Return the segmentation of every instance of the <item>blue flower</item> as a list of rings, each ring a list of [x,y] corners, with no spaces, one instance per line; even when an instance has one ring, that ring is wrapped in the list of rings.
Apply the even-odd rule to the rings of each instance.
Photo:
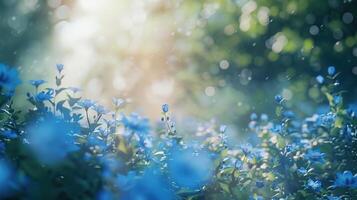
[[[69,87],[68,89],[72,91],[74,93],[80,92],[82,90],[80,88],[76,87]]]
[[[212,167],[213,164],[210,158],[209,154],[203,151],[195,151],[191,149],[179,150],[181,149],[174,149],[171,153],[168,163],[168,170],[171,178],[178,186],[186,188],[194,189],[198,189],[205,185],[205,184],[209,182],[212,172],[213,172]]]
[[[221,125],[219,129],[219,132],[224,133],[226,132],[227,126],[225,125]]]
[[[132,113],[128,116],[123,115],[122,122],[127,131],[133,132],[138,134],[140,135],[144,135],[148,133],[150,129],[149,122],[147,118],[144,118],[139,115],[135,113]]]
[[[253,120],[257,120],[258,117],[256,113],[251,113],[250,118],[250,120],[255,121]]]
[[[258,125],[256,121],[250,121],[248,125],[249,129],[254,130],[257,126]]]
[[[162,110],[165,114],[166,113],[169,111],[169,105],[167,104],[163,104],[162,106]]]
[[[172,200],[176,199],[173,193],[168,186],[169,185],[163,178],[160,173],[152,169],[147,169],[144,173],[142,177],[138,177],[135,181],[134,185],[128,190],[123,190],[121,196],[120,200]]]
[[[112,98],[112,101],[115,107],[118,108],[122,107],[125,103],[125,100],[121,98]]]
[[[0,63],[0,89],[5,89],[7,93],[8,92],[12,93],[15,89],[21,82],[18,76],[18,73],[16,69],[15,68],[11,68],[5,65]]]
[[[335,104],[340,104],[342,101],[342,97],[339,95],[337,95],[333,97],[333,100]]]
[[[316,192],[319,192],[321,188],[321,181],[317,180],[315,181],[311,179],[309,179],[307,184],[308,188],[309,188]]]
[[[251,154],[251,153],[253,150],[253,148],[251,144],[250,143],[246,143],[241,145],[240,144],[240,148],[242,151],[246,156]]]
[[[257,182],[256,180],[256,185],[259,189],[260,188],[264,187],[264,182],[259,180]]]
[[[27,136],[29,143],[30,148],[39,161],[48,164],[55,164],[60,161],[66,157],[68,153],[78,150],[78,148],[75,142],[73,135],[79,132],[79,129],[75,126],[64,121],[53,117],[46,117],[48,118],[40,119],[27,127]]]
[[[109,111],[103,106],[99,104],[95,104],[93,107],[93,110],[97,112],[99,114],[104,115],[102,114],[107,114]]]
[[[282,96],[281,95],[277,95],[275,96],[275,100],[278,104],[282,103],[283,99],[284,100]]]
[[[320,152],[319,150],[314,150],[310,149],[305,155],[304,158],[308,160],[313,163],[323,163],[324,161],[324,156],[325,154]]]
[[[265,199],[261,196],[257,195],[255,196],[251,196],[250,195],[249,200],[263,200]]]
[[[241,169],[243,166],[243,162],[240,160],[236,158],[228,157],[227,157],[223,159],[222,169],[230,168],[235,167],[233,168]]]
[[[331,195],[326,197],[328,198],[326,199],[331,200],[341,200],[341,198],[340,197],[336,197],[336,196]]]
[[[95,131],[96,133],[102,136],[106,136],[104,137],[108,136],[108,135],[110,132],[111,131],[107,128],[102,127],[98,127]]]
[[[331,112],[330,112],[326,114],[322,114],[318,116],[316,123],[318,126],[322,126],[328,128],[329,128],[333,125],[336,118],[336,114]]]
[[[316,78],[316,80],[319,84],[323,84],[324,80],[324,77],[320,75],[319,74]]]
[[[124,163],[116,157],[115,157],[112,155],[107,154],[107,155],[102,156],[100,159],[101,163],[103,164],[103,168],[107,171],[111,172],[112,171],[117,171],[118,169],[122,169],[124,167]],[[111,176],[112,178],[112,174],[110,174]]]
[[[282,134],[283,133],[283,129],[282,125],[278,124],[274,124],[272,128],[270,130],[275,133]]]
[[[287,118],[291,119],[295,117],[295,113],[289,110],[284,112],[283,111],[283,115],[286,119]]]
[[[56,64],[56,67],[59,73],[62,73],[60,72],[64,69],[64,65],[62,64]]]
[[[95,199],[100,200],[112,200],[116,198],[113,197],[113,193],[106,189],[101,190],[97,195],[97,198]]]
[[[1,136],[2,134],[5,138],[10,139],[14,139],[18,137],[17,133],[15,131],[11,130],[4,130],[1,132]]]
[[[84,109],[87,110],[97,104],[93,101],[89,99],[84,99],[79,101],[78,102],[77,104]]]
[[[328,74],[331,76],[333,76],[335,74],[336,70],[334,66],[329,66],[327,72],[328,70]]]
[[[10,191],[11,187],[11,183],[13,180],[14,179],[12,170],[9,164],[3,160],[0,160],[0,198],[7,196]]]
[[[0,159],[5,150],[5,146],[4,142],[0,141]]]
[[[45,92],[46,91],[42,91],[36,94],[35,97],[35,101],[40,102],[48,101],[52,99],[54,96],[54,91],[53,89],[49,89]]]
[[[267,122],[269,118],[267,114],[263,113],[264,114],[261,114],[260,118],[261,120],[266,122],[266,120]]]
[[[299,167],[301,168],[297,169],[297,172],[302,175],[306,175],[308,171],[304,168],[303,167]]]
[[[104,149],[108,146],[107,145],[105,141],[101,138],[98,137],[94,135],[90,135],[89,137],[88,135],[87,141],[89,145],[94,146],[103,150]]]
[[[344,126],[340,131],[341,135],[342,135],[348,140],[352,138],[350,137],[352,137],[354,133],[352,131],[352,125],[348,124]],[[349,142],[351,142],[350,140]]]
[[[29,81],[31,85],[32,85],[37,88],[41,85],[47,82],[45,81],[40,79],[38,80],[31,80]]]
[[[136,182],[137,175],[135,171],[130,171],[126,174],[128,175],[120,175],[122,174],[117,175],[116,180],[117,185],[118,185],[121,190],[126,190],[131,189],[135,184],[135,180]]]
[[[357,187],[357,175],[354,175],[354,177],[350,171],[345,171],[342,173],[337,173],[337,175],[336,179],[334,183],[334,187],[348,187],[354,189],[356,189]]]

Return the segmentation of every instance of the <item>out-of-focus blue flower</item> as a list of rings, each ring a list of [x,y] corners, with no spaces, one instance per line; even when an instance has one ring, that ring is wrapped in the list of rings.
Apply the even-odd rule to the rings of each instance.
[[[284,100],[282,96],[281,95],[277,95],[275,96],[275,100],[278,104],[282,103],[283,99]]]
[[[326,197],[328,198],[326,199],[331,200],[341,200],[341,198],[336,196],[330,195]]]
[[[101,138],[98,137],[94,135],[90,135],[89,137],[88,135],[87,141],[89,145],[94,146],[95,146],[101,149],[105,149],[107,145],[105,141]]]
[[[209,181],[212,173],[213,165],[212,161],[209,154],[204,151],[200,151],[196,152],[191,149],[179,150],[181,149],[174,149],[171,153],[168,163],[168,170],[171,178],[178,186],[186,188],[194,189],[198,189],[200,188]]]
[[[10,67],[0,63],[0,89],[5,89],[7,93],[8,92],[13,92],[17,86],[21,83],[20,79],[19,79],[17,70],[14,68],[10,68]]]
[[[226,132],[227,126],[225,125],[221,125],[219,129],[219,132],[224,133]]]
[[[149,122],[150,121],[146,118],[142,117],[136,113],[132,113],[128,116],[123,115],[122,120],[122,122],[127,131],[136,133],[139,135],[144,135],[148,133],[150,129]]]
[[[79,101],[78,102],[77,104],[84,109],[87,110],[97,104],[93,101],[89,99],[83,99]]]
[[[124,164],[123,163],[123,162],[116,157],[115,157],[111,155],[107,154],[108,155],[102,156],[100,160],[104,167],[104,169],[111,171],[115,171],[122,168]]]
[[[324,82],[324,77],[320,75],[319,74],[316,78],[316,80],[319,84],[323,84]]]
[[[333,100],[335,104],[340,104],[342,101],[342,97],[339,95],[337,95],[333,97]]]
[[[36,94],[34,98],[35,98],[35,101],[40,102],[48,101],[54,98],[54,91],[53,89],[49,89],[45,92],[46,91],[42,91]]]
[[[29,81],[31,85],[32,85],[37,88],[41,85],[47,82],[44,80],[38,79],[40,80],[31,80]]]
[[[99,114],[104,115],[102,114],[107,114],[109,111],[103,106],[99,104],[95,104],[93,107],[93,110],[97,112]]]
[[[282,124],[275,124],[271,129],[271,131],[275,133],[282,134],[283,129],[281,125]]]
[[[295,113],[289,110],[284,112],[283,111],[283,115],[286,119],[287,118],[291,119],[295,117]]]
[[[220,129],[219,138],[220,138],[223,145],[226,145],[228,141],[227,138],[228,140],[228,136],[225,132],[221,132],[221,131]]]
[[[353,175],[351,171],[345,171],[342,173],[337,173],[337,175],[336,179],[334,183],[334,187],[348,187],[354,189],[356,189],[357,187],[357,175]]]
[[[147,169],[144,173],[144,175],[136,180],[134,186],[132,187],[128,190],[122,191],[121,198],[119,199],[124,200],[171,200],[176,199],[173,193],[168,186],[169,185],[163,178],[160,174],[155,171],[151,169]]]
[[[268,121],[269,118],[267,114],[264,113],[260,115],[262,116],[260,117],[262,121]]]
[[[11,130],[3,130],[2,132],[1,130],[1,135],[8,139],[14,139],[18,137],[17,133],[15,131]]]
[[[298,148],[295,144],[288,144],[284,147],[284,151],[287,153],[290,153],[294,151]]]
[[[169,105],[167,104],[163,104],[162,106],[162,110],[165,114],[166,113],[169,111]]]
[[[125,103],[125,100],[121,98],[112,98],[112,101],[115,107],[118,108],[122,107]]]
[[[80,131],[74,126],[65,122],[61,119],[56,118],[52,117],[47,117],[49,118],[40,119],[27,127],[27,136],[29,143],[30,148],[34,154],[37,158],[39,160],[47,164],[54,164],[66,157],[68,153],[78,150],[78,146],[75,144],[75,140],[72,135]]]
[[[307,153],[305,154],[304,158],[308,160],[313,163],[322,163],[324,162],[324,158],[325,154],[320,152],[319,150],[315,150],[309,149]]]
[[[252,160],[254,159],[259,160],[262,158],[263,158],[264,152],[262,149],[257,148],[253,148],[253,146],[249,143],[244,144],[240,145],[240,148],[245,156],[249,159]]]
[[[97,198],[95,199],[100,200],[112,200],[116,198],[113,197],[113,193],[110,191],[106,189],[101,190],[97,195]]]
[[[248,159],[253,159],[260,160],[264,157],[264,153],[265,155],[266,153],[263,149],[259,148],[253,148],[251,152],[248,156]]]
[[[12,169],[9,164],[5,161],[4,160],[0,160],[0,200],[8,195],[9,195],[11,188],[10,186],[13,184],[14,179],[13,174],[14,174]]]
[[[327,72],[328,70],[328,74],[331,76],[333,76],[335,74],[336,70],[334,66],[329,66]]]
[[[326,114],[322,114],[318,116],[316,123],[318,126],[322,126],[328,128],[329,128],[333,125],[336,118],[336,115],[334,113],[330,112]]]
[[[313,148],[312,147],[309,140],[305,139],[298,139],[294,141],[294,143],[297,147],[307,149]]]
[[[254,121],[258,119],[258,117],[256,113],[251,113],[250,118],[250,120]]]
[[[72,91],[74,93],[80,92],[82,90],[80,88],[76,87],[69,87],[68,89]]]
[[[116,180],[116,182],[118,186],[121,190],[126,190],[131,189],[135,184],[135,180],[136,182],[137,175],[135,171],[129,171],[127,175],[123,175],[121,174],[117,175]]]
[[[97,133],[102,136],[107,136],[110,132],[110,130],[106,128],[102,127],[98,127],[95,131]]]
[[[57,70],[60,74],[61,72],[64,68],[64,65],[62,64],[56,64],[56,66]]]
[[[258,121],[250,121],[248,125],[249,129],[254,130],[256,128],[257,128],[258,123],[256,122]]]
[[[256,195],[257,196],[253,196],[249,197],[249,200],[264,200],[264,198],[262,196]]]
[[[349,139],[351,139],[353,135],[354,135],[356,134],[352,132],[352,125],[348,124],[347,124],[343,127],[344,128],[340,130],[341,135],[345,137],[346,140],[347,138],[348,142],[353,142]]]
[[[357,107],[357,103],[355,102],[356,103],[352,103],[348,105],[348,110],[347,111],[349,115],[353,118],[357,117],[356,116]]]
[[[223,159],[222,169],[230,168],[233,167],[239,169],[241,169],[243,166],[243,162],[240,160],[236,158],[231,157],[227,157]]]
[[[0,141],[0,159],[2,155],[5,150],[5,146],[4,142]]]
[[[247,143],[245,144],[240,145],[240,148],[242,151],[246,156],[250,154],[252,152],[253,148],[251,144]]]
[[[257,181],[256,182],[256,187],[260,188],[264,187],[264,182],[260,180],[259,180]]]
[[[311,189],[316,192],[319,192],[321,188],[322,184],[321,185],[321,181],[317,180],[315,181],[311,179],[309,179],[307,183],[307,187]]]
[[[306,171],[308,170],[302,167],[301,166],[298,170],[297,168],[297,172],[302,175],[306,175],[308,171]]]
[[[110,128],[116,127],[117,127],[117,126],[119,122],[119,120],[115,119],[108,119],[110,120],[104,119],[105,123],[106,123],[107,127],[112,127]]]

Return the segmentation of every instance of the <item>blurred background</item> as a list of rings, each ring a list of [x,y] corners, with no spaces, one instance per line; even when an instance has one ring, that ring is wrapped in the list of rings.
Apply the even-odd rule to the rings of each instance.
[[[353,105],[357,95],[357,3],[353,0],[205,0],[177,0],[173,1],[161,0],[0,0],[0,62],[17,67],[21,73],[23,83],[16,95],[25,97],[25,93],[29,88],[28,79],[44,79],[54,84],[55,63],[61,63],[65,65],[64,85],[81,87],[84,97],[91,98],[109,107],[112,97],[128,98],[131,102],[126,109],[146,115],[154,122],[160,118],[161,107],[162,103],[169,103],[180,125],[185,124],[183,116],[192,116],[187,121],[216,119],[223,123],[239,128],[245,128],[251,112],[274,114],[273,98],[277,94],[281,94],[287,101],[288,106],[297,108],[303,114],[309,114],[318,104],[326,102],[319,90],[315,78],[319,74],[326,74],[327,67],[331,65],[341,72],[342,87],[349,91],[345,105]],[[18,107],[27,107],[20,98],[15,98]]]

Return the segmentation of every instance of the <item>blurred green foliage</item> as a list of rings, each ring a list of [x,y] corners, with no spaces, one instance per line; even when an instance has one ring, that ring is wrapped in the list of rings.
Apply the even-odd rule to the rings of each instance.
[[[34,46],[40,44],[49,34],[51,30],[50,19],[51,14],[48,9],[46,1],[31,1],[19,0],[21,1],[13,0],[2,0],[0,3],[0,61],[9,65],[18,65],[23,56],[26,54],[31,54]]]
[[[269,112],[270,108],[267,104],[277,92],[292,100],[290,106],[294,104],[299,107],[302,113],[309,113],[311,109],[305,104],[310,104],[311,100],[316,103],[324,101],[323,96],[316,87],[307,85],[314,82],[314,77],[320,73],[327,73],[321,70],[331,65],[336,66],[337,70],[341,71],[345,89],[351,91],[352,95],[346,96],[347,102],[351,102],[355,95],[357,56],[356,50],[357,36],[356,32],[357,22],[355,15],[357,11],[357,4],[352,1],[344,1],[330,0],[326,1],[290,0],[261,0],[253,1],[235,0],[222,0],[218,1],[183,1],[181,8],[185,10],[185,14],[194,19],[196,28],[188,31],[182,31],[181,38],[177,42],[186,44],[182,58],[187,68],[180,72],[178,76],[188,90],[188,94],[181,98],[187,107],[187,96],[193,96],[194,105],[201,105],[201,107],[189,107],[192,113],[202,117],[213,116],[229,121],[234,118],[236,123],[241,115],[246,116],[251,112]],[[216,94],[207,100],[203,97],[206,86],[212,86],[216,88]],[[187,16],[187,24],[191,22]]]

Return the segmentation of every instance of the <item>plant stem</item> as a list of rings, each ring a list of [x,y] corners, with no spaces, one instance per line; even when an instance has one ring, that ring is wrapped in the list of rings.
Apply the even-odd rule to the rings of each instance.
[[[85,109],[87,122],[88,123],[88,127],[90,130],[91,124],[89,118],[88,109]]]

